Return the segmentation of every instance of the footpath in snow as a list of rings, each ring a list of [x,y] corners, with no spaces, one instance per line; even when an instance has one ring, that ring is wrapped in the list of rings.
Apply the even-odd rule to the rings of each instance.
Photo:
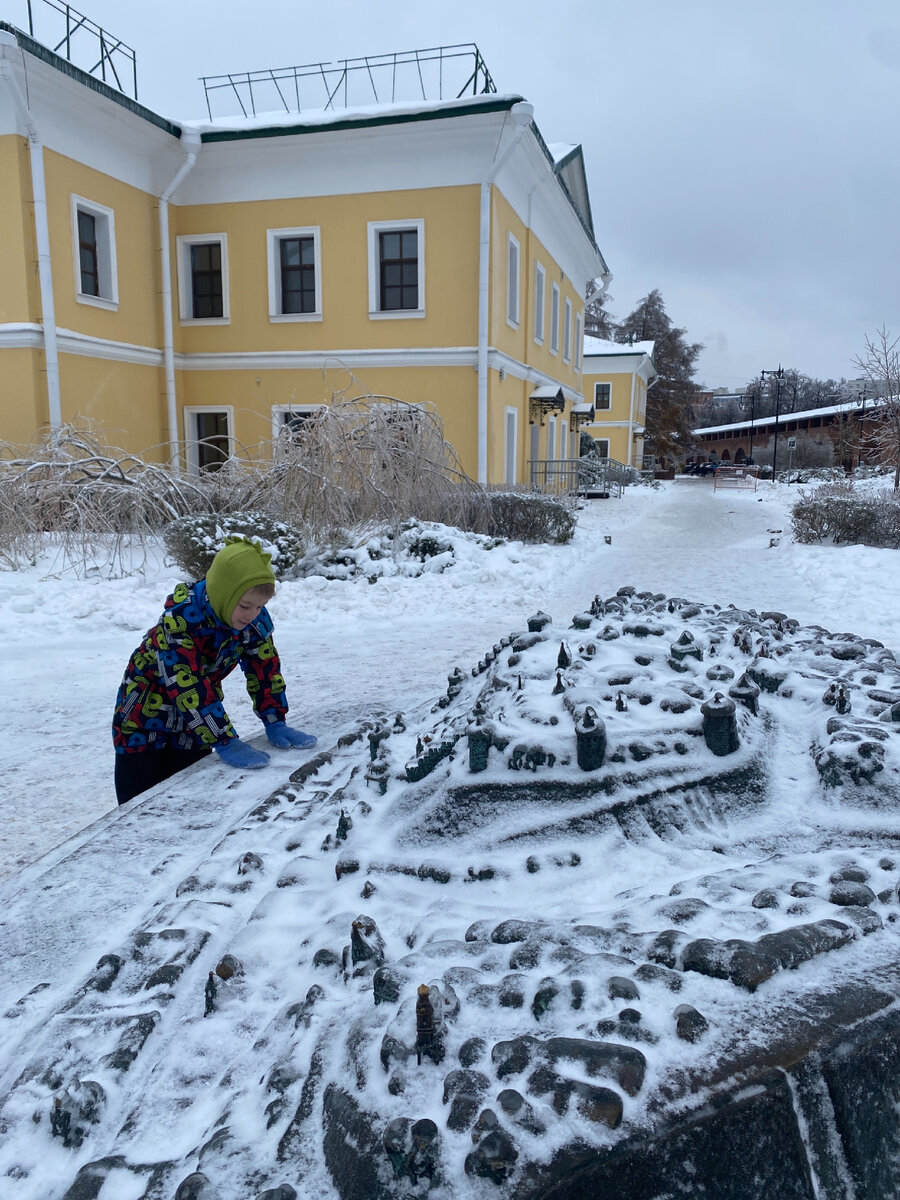
[[[317,733],[325,746],[374,709],[408,710],[440,694],[453,667],[469,668],[500,636],[524,627],[527,617],[540,608],[563,625],[597,594],[608,595],[625,585],[725,606],[780,610],[801,622],[875,638],[900,650],[900,615],[894,602],[898,573],[896,551],[858,547],[809,547],[791,543],[789,509],[797,488],[761,483],[759,492],[714,492],[710,480],[683,478],[656,489],[632,486],[619,501],[593,501],[582,510],[573,543],[557,547],[510,544],[486,552],[461,542],[455,564],[443,573],[346,582],[311,578],[282,584],[272,606],[294,723]],[[0,812],[0,879],[8,877],[115,809],[109,724],[115,693],[129,654],[158,614],[178,575],[163,565],[126,579],[44,577],[47,568],[0,574],[4,686],[0,701]],[[226,684],[226,705],[242,736],[254,737],[258,730],[238,672]],[[260,796],[267,794],[288,771],[280,756],[254,779]],[[211,767],[205,764],[191,776],[187,794],[203,788]]]

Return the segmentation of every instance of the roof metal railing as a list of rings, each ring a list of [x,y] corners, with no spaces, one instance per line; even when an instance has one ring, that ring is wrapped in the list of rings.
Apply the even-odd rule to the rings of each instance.
[[[437,47],[296,66],[200,77],[205,93],[209,118],[213,118],[212,96],[223,91],[235,101],[244,117],[270,111],[301,112],[305,109],[331,109],[390,103],[400,100],[415,102],[462,98],[466,94],[474,95],[496,93],[496,87],[477,45],[472,43]],[[233,108],[219,116],[236,115]]]
[[[36,30],[35,14],[47,15],[42,7],[35,10],[33,0],[27,0],[29,35],[69,61],[133,99],[137,99],[136,51],[63,0],[39,0],[56,15],[38,23],[43,29]],[[83,65],[99,53],[98,57],[91,67]],[[45,23],[49,36],[42,36]],[[90,45],[95,48],[88,56]],[[54,38],[59,38],[56,44],[52,44]]]

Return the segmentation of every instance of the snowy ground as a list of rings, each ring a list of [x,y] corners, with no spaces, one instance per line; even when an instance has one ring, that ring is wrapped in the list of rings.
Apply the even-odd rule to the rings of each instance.
[[[447,831],[444,791],[398,783],[420,732],[468,715],[487,678],[468,669],[540,608],[558,627],[521,667],[499,656],[492,675],[517,671],[520,717],[564,701],[547,687],[573,615],[625,585],[715,606],[781,611],[802,624],[874,638],[900,652],[896,552],[858,547],[805,547],[790,541],[790,488],[764,483],[759,492],[714,492],[710,480],[686,479],[585,507],[570,547],[505,545],[488,551],[459,538],[454,565],[442,573],[342,582],[309,579],[282,584],[272,606],[294,723],[317,733],[325,749],[374,710],[403,711],[410,720],[390,736],[388,791],[379,805],[359,769],[365,743],[343,748],[307,787],[282,787],[306,753],[276,752],[263,772],[237,772],[211,759],[121,810],[114,805],[109,719],[122,668],[177,578],[168,567],[123,580],[46,578],[41,570],[0,575],[4,683],[0,703],[0,1044],[0,1120],[7,1132],[0,1150],[0,1176],[20,1200],[59,1200],[82,1164],[115,1161],[98,1200],[138,1200],[149,1164],[171,1159],[167,1187],[196,1169],[208,1173],[223,1200],[250,1200],[244,1170],[282,1171],[310,1195],[337,1196],[318,1150],[322,1137],[287,1125],[316,1049],[323,1084],[348,1085],[341,1029],[357,1031],[357,1096],[380,1120],[409,1115],[447,1122],[438,1069],[411,1072],[404,1092],[390,1091],[377,1055],[385,1025],[408,1037],[414,984],[465,965],[457,982],[462,1002],[445,1071],[476,1032],[493,1042],[535,1029],[531,1008],[492,1003],[513,965],[508,946],[461,940],[468,930],[539,914],[547,941],[534,964],[520,964],[528,996],[551,974],[569,980],[553,953],[554,937],[575,957],[587,990],[583,1013],[559,1004],[540,1028],[553,1035],[592,1037],[616,1010],[606,976],[641,961],[652,933],[680,922],[703,936],[745,938],[839,915],[827,881],[847,866],[863,870],[878,896],[865,940],[845,926],[847,945],[767,981],[754,996],[697,972],[685,972],[681,995],[710,1019],[710,1036],[696,1049],[675,1037],[668,984],[640,982],[648,1083],[625,1100],[624,1133],[639,1127],[646,1098],[664,1081],[722,1054],[740,1058],[747,1029],[764,1045],[773,1027],[799,1020],[808,994],[824,994],[833,978],[883,985],[892,1004],[897,947],[896,856],[884,859],[880,843],[896,831],[892,810],[854,809],[825,800],[809,749],[831,713],[820,701],[827,681],[839,673],[854,695],[853,719],[872,722],[873,670],[882,689],[900,691],[900,667],[872,647],[864,665],[830,653],[827,634],[803,629],[783,642],[782,666],[798,670],[783,695],[765,697],[766,724],[740,713],[743,757],[765,765],[766,804],[719,814],[705,794],[688,823],[648,837],[612,825],[578,841],[555,827],[561,807],[485,814],[495,825]],[[626,662],[638,690],[706,695],[716,666],[742,671],[748,654],[727,636],[686,674],[675,674],[647,644],[604,640],[598,632],[596,660],[575,663],[568,686]],[[312,958],[317,948],[341,952],[362,896],[406,982],[401,1006],[373,1008],[371,982],[321,970]],[[79,1151],[48,1135],[52,1097],[69,1078],[100,1080],[108,1093],[107,1109]],[[653,741],[676,720],[635,696],[622,717],[594,680],[588,694],[608,703],[607,721]],[[201,1013],[202,981],[224,952],[236,954],[248,972],[208,1021]],[[153,1036],[128,1074],[109,1064],[124,1015],[153,1023]],[[606,1136],[571,1113],[542,1139],[522,1137],[520,1149],[539,1162],[566,1140]],[[496,1194],[463,1176],[462,1157],[473,1145],[467,1132],[443,1136],[450,1195]],[[559,740],[555,778],[578,784],[567,717],[541,728],[548,745]],[[283,1060],[299,1068],[280,1117],[267,1125],[267,1079]],[[260,736],[238,672],[226,686],[226,705],[244,737]],[[323,990],[315,1012],[289,1032],[284,1017],[313,984]],[[667,739],[663,749],[699,778],[709,758],[698,739],[692,755]],[[121,977],[84,988],[101,953],[123,956]],[[465,670],[464,686],[451,707],[430,711],[456,665]],[[344,803],[355,819],[349,842],[336,854],[332,837]],[[653,618],[666,625],[665,647],[688,625],[676,605]],[[177,988],[155,977],[175,952],[187,965]],[[471,783],[463,754],[441,766],[451,783]],[[424,862],[447,871],[447,883],[395,869]],[[494,751],[486,779],[509,778],[505,760]],[[487,862],[498,872],[472,882],[464,870]],[[799,656],[801,646],[824,655],[812,672]],[[762,912],[750,897],[766,888],[777,896]],[[890,744],[885,779],[897,777],[896,749]],[[527,822],[527,842],[510,837],[514,821]],[[334,866],[345,855],[358,857],[358,873]],[[636,781],[640,763],[610,768]],[[291,1151],[275,1164],[282,1136]],[[679,918],[672,903],[698,909]],[[678,720],[696,726],[696,708]]]
[[[759,492],[714,492],[710,480],[685,478],[655,489],[633,486],[620,501],[594,501],[581,513],[574,541],[566,547],[508,545],[488,552],[473,550],[443,574],[385,578],[375,584],[308,579],[283,584],[271,606],[294,722],[331,744],[344,729],[377,706],[408,710],[444,691],[447,673],[458,665],[467,669],[498,639],[540,608],[561,624],[586,607],[596,592],[607,595],[626,584],[709,603],[782,611],[801,622],[876,638],[900,652],[900,615],[896,602],[900,558],[895,551],[868,548],[799,546],[791,542],[789,510],[797,488],[761,483]],[[109,726],[112,704],[125,662],[146,629],[154,623],[177,575],[162,565],[157,572],[122,580],[43,578],[41,570],[0,574],[0,612],[4,687],[0,696],[0,879],[9,876],[115,808]],[[259,732],[238,672],[226,685],[226,703],[240,733],[249,737]],[[266,795],[286,773],[281,757],[256,778],[260,795]]]

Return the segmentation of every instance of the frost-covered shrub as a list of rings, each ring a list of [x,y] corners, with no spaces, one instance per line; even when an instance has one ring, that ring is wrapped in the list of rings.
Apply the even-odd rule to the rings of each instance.
[[[842,467],[829,467],[794,467],[791,471],[779,470],[777,477],[778,482],[788,483],[839,482],[847,479],[846,473]]]
[[[792,511],[793,534],[796,541],[802,543],[822,542],[829,539],[836,544],[861,544],[870,546],[896,548],[900,547],[900,495],[892,490],[864,493],[857,492],[850,482],[838,483],[827,483],[808,493],[802,492]]]
[[[490,510],[490,532],[509,540],[558,544],[568,543],[574,534],[576,523],[575,513],[570,507],[551,497],[532,493],[499,491],[487,493]]]
[[[196,580],[204,577],[216,553],[225,546],[227,538],[237,535],[254,539],[272,558],[272,567],[277,578],[284,578],[292,574],[306,551],[301,532],[284,522],[275,520],[260,512],[246,511],[231,514],[207,513],[183,517],[171,522],[164,530],[163,537],[168,554],[189,579]]]
[[[388,576],[416,577],[425,574],[441,573],[454,565],[461,549],[470,556],[472,549],[488,551],[503,543],[499,539],[472,532],[463,532],[438,523],[428,523],[410,519],[398,525],[372,527],[362,530],[334,529],[327,541],[310,547],[307,553],[294,569],[295,577],[318,576],[333,580],[367,579],[371,583]]]
[[[408,548],[409,554],[423,562],[427,559],[452,551],[452,546],[448,542],[441,540],[429,533],[423,533],[411,542]]]

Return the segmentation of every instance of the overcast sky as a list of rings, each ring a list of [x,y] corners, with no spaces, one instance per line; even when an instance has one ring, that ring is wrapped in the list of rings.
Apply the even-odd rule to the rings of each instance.
[[[580,142],[584,149],[597,241],[613,272],[611,312],[622,318],[652,288],[660,288],[671,319],[704,345],[697,381],[732,389],[781,364],[818,377],[856,376],[851,359],[863,349],[864,337],[883,324],[900,333],[898,277],[900,40],[899,0],[469,0],[252,0],[81,0],[78,7],[137,51],[139,99],[176,120],[206,116],[201,75],[293,65],[463,42],[477,42],[500,92],[519,92],[535,105],[535,120],[547,142]],[[0,15],[25,28],[26,0],[0,0]]]

